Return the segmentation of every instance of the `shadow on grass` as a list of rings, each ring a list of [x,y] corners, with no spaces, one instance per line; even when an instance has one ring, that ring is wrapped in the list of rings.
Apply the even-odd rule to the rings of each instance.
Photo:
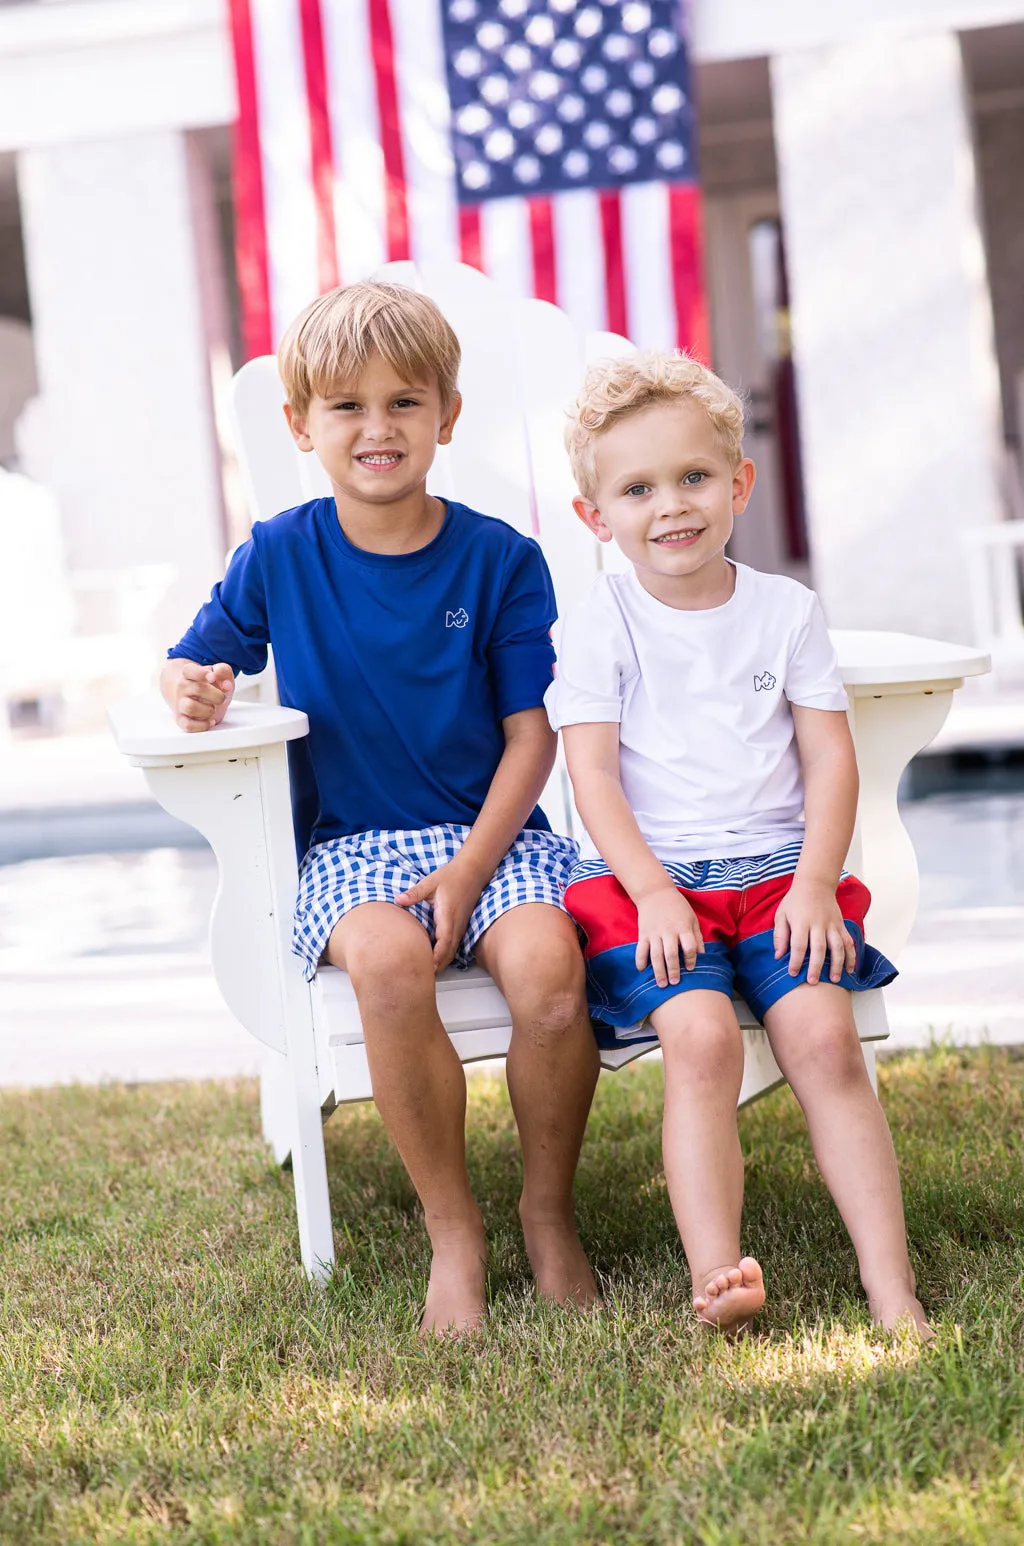
[[[1021,1093],[996,1075],[999,1066],[1022,1066],[1013,1054],[979,1051],[963,1054],[941,1049],[882,1065],[882,1090],[901,1163],[909,1234],[924,1300],[933,1314],[944,1313],[971,1272],[971,1262],[988,1249],[1024,1240],[1024,1186],[1007,1186],[1010,1176],[1024,1179]],[[746,1158],[745,1247],[759,1255],[769,1284],[769,1301],[761,1328],[790,1330],[800,1318],[812,1325],[837,1314],[867,1320],[852,1247],[815,1166],[802,1115],[789,1090],[781,1089],[740,1114],[741,1134]],[[632,1284],[656,1285],[673,1307],[689,1313],[689,1280],[665,1185],[660,1152],[661,1066],[654,1061],[601,1079],[576,1180],[580,1233],[605,1287],[628,1296]],[[363,1106],[337,1112],[327,1126],[328,1163],[340,1270],[363,1284],[410,1276],[425,1285],[430,1259],[415,1194],[374,1110]],[[503,1080],[479,1077],[470,1081],[469,1166],[475,1193],[483,1205],[491,1242],[489,1289],[493,1300],[529,1293],[530,1279],[516,1213],[521,1173],[517,1140]]]
[[[817,1176],[796,1102],[782,1090],[741,1115],[748,1170],[746,1236],[766,1265],[771,1300],[759,1334],[738,1347],[700,1336],[691,1322],[687,1276],[660,1169],[660,1068],[654,1063],[601,1082],[577,1187],[582,1231],[606,1287],[607,1310],[589,1317],[534,1302],[518,1229],[519,1157],[503,1083],[473,1081],[469,1117],[470,1170],[492,1235],[492,1322],[475,1340],[421,1347],[414,1334],[429,1261],[415,1196],[372,1107],[338,1111],[326,1129],[339,1268],[324,1290],[310,1288],[299,1270],[291,1177],[274,1168],[261,1142],[252,1084],[49,1091],[0,1096],[0,1257],[0,1541],[37,1546],[69,1541],[342,1543],[505,1542],[534,1546],[677,1541],[712,1546],[789,1543],[1015,1541],[1024,1538],[1024,1487],[1016,1464],[1024,1441],[1024,1062],[1006,1053],[940,1051],[887,1064],[881,1083],[903,1170],[909,1225],[924,1299],[940,1327],[932,1350],[870,1329],[850,1245]]]

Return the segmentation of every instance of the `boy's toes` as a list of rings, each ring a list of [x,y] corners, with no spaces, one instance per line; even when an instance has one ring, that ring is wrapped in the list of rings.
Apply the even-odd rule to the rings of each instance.
[[[745,1329],[764,1303],[765,1293],[761,1268],[753,1257],[743,1257],[737,1265],[710,1278],[701,1292],[694,1297],[694,1308],[701,1323],[734,1335]]]
[[[736,1270],[745,1287],[753,1288],[757,1287],[763,1289],[763,1274],[759,1264],[754,1258],[748,1256],[741,1259]]]

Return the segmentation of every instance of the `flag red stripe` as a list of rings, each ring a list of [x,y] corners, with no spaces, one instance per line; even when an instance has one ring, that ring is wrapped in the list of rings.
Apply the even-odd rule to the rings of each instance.
[[[393,32],[388,0],[368,0],[372,52],[386,190],[386,236],[389,261],[407,260],[411,255],[405,172],[396,77]]]
[[[624,252],[623,246],[621,197],[617,191],[604,191],[598,195],[604,258],[607,320],[608,330],[629,337]]]
[[[241,304],[244,347],[247,359],[272,352],[273,340],[270,306],[269,277],[254,49],[249,0],[230,0],[230,18],[239,106],[239,114],[235,130],[234,179],[236,215],[236,262]]]
[[[334,210],[334,161],[327,93],[325,53],[320,0],[300,0],[300,20],[309,123],[312,179],[316,216],[317,272],[320,292],[325,292],[339,283]]]
[[[668,187],[669,209],[669,226],[672,280],[677,321],[677,344],[705,363],[710,363],[710,334],[703,280],[702,249],[702,211],[700,189],[694,184],[675,184]]]
[[[557,293],[553,207],[550,198],[536,197],[528,200],[533,272],[533,295],[540,299],[557,305]]]
[[[459,254],[461,262],[484,272],[481,219],[479,206],[460,206],[458,211],[459,221]]]

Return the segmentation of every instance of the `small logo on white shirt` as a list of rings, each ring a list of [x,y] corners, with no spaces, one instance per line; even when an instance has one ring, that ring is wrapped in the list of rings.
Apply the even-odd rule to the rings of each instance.
[[[446,628],[454,627],[460,629],[465,628],[469,621],[469,616],[465,609],[460,607],[457,611],[446,611]]]
[[[755,691],[769,691],[775,688],[777,684],[776,679],[770,672],[766,671],[760,677],[755,675],[754,680]]]

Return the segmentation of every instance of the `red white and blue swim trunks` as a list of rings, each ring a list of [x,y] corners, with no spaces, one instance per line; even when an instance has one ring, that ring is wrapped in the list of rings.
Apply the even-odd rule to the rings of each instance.
[[[658,1038],[646,1022],[651,1012],[680,992],[701,989],[742,996],[759,1021],[773,1004],[806,980],[807,965],[791,977],[788,956],[775,960],[773,933],[776,911],[789,889],[802,846],[798,840],[764,856],[665,864],[666,870],[697,915],[705,948],[692,970],[682,969],[680,983],[659,987],[650,964],[639,972],[634,961],[639,929],[636,907],[605,864],[580,860],[570,872],[564,904],[583,934],[589,1007],[599,1045],[606,1047]],[[864,939],[864,919],[871,901],[867,888],[854,876],[844,871],[836,893],[846,926],[855,942],[857,957],[854,971],[844,969],[840,985],[855,992],[887,985],[897,974],[893,965]]]

